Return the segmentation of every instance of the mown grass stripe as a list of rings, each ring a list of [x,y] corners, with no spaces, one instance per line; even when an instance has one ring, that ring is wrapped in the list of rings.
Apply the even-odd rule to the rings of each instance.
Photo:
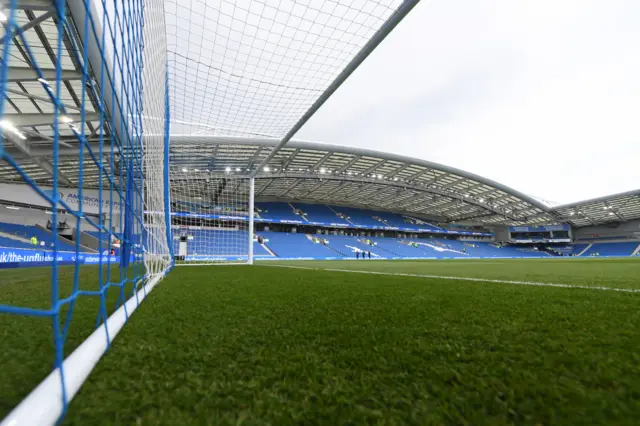
[[[264,266],[309,270],[315,270],[337,272],[343,272],[367,274],[423,278],[447,280],[498,283],[502,284],[535,286],[565,288],[571,288],[604,291],[612,291],[630,293],[640,293],[640,289],[623,288],[619,288],[599,286],[591,286],[567,284],[526,281],[503,280],[473,277],[446,276],[436,275],[389,272],[369,271],[332,268],[316,268],[300,266],[286,265],[265,264]]]

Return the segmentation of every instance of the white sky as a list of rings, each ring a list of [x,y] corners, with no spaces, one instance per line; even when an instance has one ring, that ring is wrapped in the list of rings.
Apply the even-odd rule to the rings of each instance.
[[[455,167],[484,176],[531,195],[555,202],[566,203],[640,188],[640,0],[603,0],[423,0],[294,138],[372,149],[416,157]]]

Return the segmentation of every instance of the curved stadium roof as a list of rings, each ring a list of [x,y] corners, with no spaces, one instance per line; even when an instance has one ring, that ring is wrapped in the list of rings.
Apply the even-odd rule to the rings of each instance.
[[[291,141],[266,164],[269,171],[260,170],[256,177],[255,193],[257,201],[290,201],[344,205],[408,213],[442,221],[466,221],[487,225],[529,225],[567,222],[577,227],[640,219],[640,190],[550,208],[538,200],[502,184],[452,167],[404,156],[319,143]],[[199,136],[175,136],[171,144],[171,178],[174,197],[211,194],[223,178],[233,176],[247,176],[248,172],[266,158],[278,141],[271,139],[239,138]],[[15,147],[5,147],[35,182],[41,185],[51,185],[51,173],[43,164],[50,164],[50,141],[33,141],[28,154]],[[73,187],[77,185],[79,167],[77,147],[60,147],[60,171],[65,177],[63,186]],[[93,161],[84,161],[84,187],[97,188],[99,171]],[[2,161],[0,165],[0,182],[22,182],[22,177],[10,166]],[[240,188],[232,186],[224,189],[227,194]],[[89,146],[98,151],[97,142],[89,141]]]
[[[256,199],[350,205],[356,207],[389,210],[414,214],[445,221],[471,221],[489,225],[558,222],[542,203],[533,198],[501,184],[471,173],[427,161],[385,153],[318,143],[292,141],[278,152],[257,175],[255,189]],[[218,183],[217,179],[230,176],[245,176],[270,153],[278,141],[265,139],[184,136],[172,138],[172,189],[174,195],[206,197]],[[199,178],[208,184],[194,185],[194,180]]]
[[[499,183],[467,172],[431,162],[380,152],[316,143],[290,141],[265,163],[270,171],[258,170],[256,182],[256,196],[258,200],[274,200],[338,204],[403,212],[444,221],[467,221],[489,225],[538,224],[568,222],[575,226],[583,226],[640,219],[640,190],[551,208],[538,200]],[[50,185],[55,170],[62,186],[77,187],[80,181],[79,143],[70,130],[63,129],[59,135],[59,164],[55,168],[52,159],[52,106],[31,64],[17,55],[8,70],[7,107],[4,117],[29,136],[27,140],[5,138],[5,150],[17,161],[24,172],[39,185]],[[245,176],[268,158],[274,147],[285,139],[234,138],[203,136],[172,137],[172,189],[176,196],[193,194],[195,190],[205,197],[228,175]],[[70,48],[65,43],[62,54],[61,96],[77,126],[85,126],[88,147],[99,154],[97,100],[89,96],[84,124],[72,113],[82,108],[77,95],[82,89],[80,68]],[[32,47],[46,78],[53,78],[56,59],[50,38],[57,33],[52,15],[44,15],[36,20],[33,10],[52,11],[51,5],[40,2],[20,2],[17,19],[20,24],[30,24],[36,21],[31,39]],[[85,149],[85,160],[82,165],[84,187],[97,188],[101,171]],[[4,160],[0,160],[0,182],[24,182],[16,170]],[[127,155],[116,151],[114,155],[116,172],[120,155]],[[228,192],[241,189],[234,185],[223,189]],[[104,140],[109,138],[108,129],[104,129]],[[194,179],[203,183],[193,186]],[[293,134],[297,124],[288,132]]]

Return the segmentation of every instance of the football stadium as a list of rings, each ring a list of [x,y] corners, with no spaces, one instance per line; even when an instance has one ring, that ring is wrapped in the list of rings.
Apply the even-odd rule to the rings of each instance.
[[[418,0],[336,1],[9,0],[0,9],[3,27],[0,79],[0,414],[1,426],[72,424],[182,425],[193,424],[636,424],[640,409],[640,189],[567,204],[551,204],[481,175],[388,150],[348,147],[328,140],[308,142],[295,135],[416,6]]]

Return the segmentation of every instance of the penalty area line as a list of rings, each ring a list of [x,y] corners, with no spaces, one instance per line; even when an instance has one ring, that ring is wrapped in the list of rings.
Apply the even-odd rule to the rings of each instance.
[[[629,293],[640,293],[640,289],[614,288],[615,287],[592,286],[540,282],[507,280],[483,278],[471,277],[447,276],[420,274],[399,273],[370,271],[344,269],[328,268],[318,268],[288,265],[280,265],[269,264],[264,266],[321,271],[357,273],[364,274],[397,276],[449,280],[496,283],[514,285],[547,287],[566,288],[572,288],[602,291],[609,291]]]

